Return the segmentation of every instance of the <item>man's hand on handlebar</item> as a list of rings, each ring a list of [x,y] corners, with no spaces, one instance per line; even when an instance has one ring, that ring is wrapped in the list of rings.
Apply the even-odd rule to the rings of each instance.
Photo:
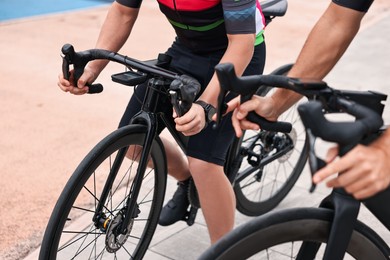
[[[271,121],[277,121],[278,116],[274,110],[274,99],[271,97],[264,97],[253,95],[251,100],[247,101],[240,105],[240,97],[237,97],[229,102],[227,112],[233,111],[232,119],[232,123],[237,137],[241,137],[243,133],[242,130],[246,130],[250,129],[254,130],[258,130],[262,127],[246,119],[249,112],[253,111],[257,114]]]
[[[74,79],[74,70],[70,71],[70,76],[69,81],[64,78],[63,73],[60,73],[58,77],[58,81],[57,85],[65,92],[68,92],[75,95],[82,95],[87,93],[90,87],[86,86],[87,82],[91,83],[96,79],[95,77],[95,73],[91,72],[93,71],[87,67],[84,70],[84,72],[78,81],[77,86],[73,85]]]
[[[328,150],[327,160],[328,164],[314,175],[313,182],[317,184],[326,180],[326,185],[333,188],[342,187],[357,199],[365,199],[387,188],[390,184],[390,175],[389,171],[390,165],[390,153],[389,148],[383,145],[384,142],[380,142],[381,138],[379,138],[376,142],[368,146],[358,145],[344,156],[340,158],[337,157],[338,152],[336,148]],[[387,139],[390,135],[388,132],[387,137],[382,136]],[[342,173],[337,176],[338,172]]]

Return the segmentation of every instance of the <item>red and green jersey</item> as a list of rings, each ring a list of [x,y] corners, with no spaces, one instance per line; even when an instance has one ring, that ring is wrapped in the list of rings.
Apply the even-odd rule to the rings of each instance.
[[[178,40],[194,52],[198,53],[226,49],[227,45],[227,34],[256,34],[256,40],[255,45],[260,44],[263,40],[263,32],[265,25],[264,18],[258,0],[157,0],[159,4],[160,9],[165,15],[175,30]],[[115,0],[119,3],[128,7],[139,8],[141,4],[142,0]]]

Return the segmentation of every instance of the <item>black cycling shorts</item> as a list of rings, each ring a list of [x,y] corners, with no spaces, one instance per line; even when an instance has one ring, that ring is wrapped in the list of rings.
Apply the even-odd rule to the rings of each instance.
[[[339,5],[345,7],[358,11],[363,12],[367,12],[374,0],[332,0],[334,3]]]
[[[186,154],[188,156],[219,165],[223,166],[225,162],[225,158],[229,147],[234,139],[235,134],[231,122],[231,113],[223,118],[220,125],[217,129],[213,129],[211,122],[208,127],[197,134],[189,137]],[[200,82],[203,91],[211,79],[214,73],[214,67],[218,64],[224,53],[224,50],[205,54],[195,54],[176,40],[166,53],[172,57],[170,69],[179,73],[188,75],[193,77]],[[141,108],[141,102],[145,93],[146,85],[141,85],[136,88],[135,92],[131,98],[120,122],[119,127],[129,124],[130,120]],[[265,62],[265,42],[256,46],[253,58],[245,71],[244,75],[262,74]],[[161,100],[158,111],[163,111],[170,121],[174,119],[171,116],[173,111],[169,99]],[[164,122],[159,122],[158,128],[159,134],[165,127]],[[233,95],[228,98],[233,98]]]

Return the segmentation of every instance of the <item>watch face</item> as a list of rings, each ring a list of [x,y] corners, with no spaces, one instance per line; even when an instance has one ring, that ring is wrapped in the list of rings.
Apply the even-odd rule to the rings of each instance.
[[[208,106],[208,111],[207,115],[209,123],[211,120],[212,122],[212,118],[215,113],[216,113],[216,109],[211,105]]]

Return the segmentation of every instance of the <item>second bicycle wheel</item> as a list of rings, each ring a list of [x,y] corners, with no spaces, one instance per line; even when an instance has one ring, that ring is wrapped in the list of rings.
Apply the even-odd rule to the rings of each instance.
[[[206,250],[199,258],[199,260],[247,259],[270,260],[305,259],[322,259],[328,238],[334,212],[328,209],[318,208],[297,208],[282,210],[278,212],[272,212],[254,219],[238,227],[226,235],[216,243]],[[390,249],[383,240],[374,231],[364,224],[357,220],[344,259],[352,259],[365,260],[369,259],[382,260],[389,260]],[[318,251],[305,252],[304,256],[299,255],[302,241],[308,241],[318,243]],[[310,254],[309,258],[306,254]]]
[[[134,181],[138,163],[147,129],[142,126],[126,126],[115,131],[100,142],[84,159],[71,177],[57,202],[47,227],[41,247],[39,260],[71,259],[142,259],[148,247],[156,228],[164,197],[166,184],[166,164],[162,144],[156,140],[153,144],[149,163],[143,177],[138,197],[133,199]],[[118,232],[126,215],[127,202],[129,197],[136,202],[136,210],[131,214],[129,223],[124,234]],[[103,190],[107,185],[107,196],[102,196]],[[99,203],[103,206],[101,212],[97,210]],[[110,178],[114,181],[108,185]],[[118,173],[113,175],[113,171]]]
[[[297,103],[279,117],[279,121],[291,122],[293,128],[291,132],[287,134],[260,130],[260,131],[247,130],[241,140],[241,144],[237,150],[237,159],[239,167],[235,176],[234,187],[237,203],[237,209],[242,213],[248,216],[257,216],[265,213],[276,207],[287,195],[294,185],[303,170],[307,160],[306,137],[304,128],[296,109]],[[281,67],[270,74],[283,75],[287,73],[292,65],[287,65]],[[273,89],[270,90],[265,88],[263,95],[272,93]]]

